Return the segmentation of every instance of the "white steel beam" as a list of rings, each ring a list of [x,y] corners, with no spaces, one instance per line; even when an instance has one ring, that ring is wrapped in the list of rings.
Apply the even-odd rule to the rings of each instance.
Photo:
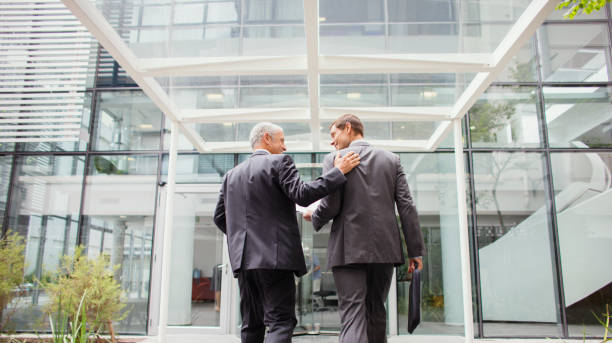
[[[248,153],[253,152],[249,141],[230,141],[228,142],[206,142],[205,145],[208,150],[212,152],[217,152]],[[311,152],[313,145],[311,141],[307,140],[289,140],[284,142],[288,152]]]
[[[89,0],[61,0],[100,43],[104,47],[157,106],[171,121],[177,123],[176,127],[184,134],[199,152],[205,152],[204,142],[200,135],[180,122],[177,109],[173,102],[154,78],[142,75],[139,69],[138,60],[113,28],[96,8]]]
[[[184,123],[214,123],[237,122],[253,122],[269,120],[279,122],[305,122],[310,120],[309,108],[231,108],[227,109],[184,109],[179,112]],[[320,121],[332,121],[342,114],[349,113],[358,115],[362,121],[446,121],[450,120],[451,107],[321,107],[320,112]]]
[[[471,270],[470,263],[469,233],[467,219],[467,208],[466,189],[465,184],[466,180],[461,123],[460,118],[453,121],[454,135],[454,148],[457,191],[459,232],[462,286],[464,326],[465,343],[471,343],[474,339],[474,331],[472,305]]]
[[[378,148],[384,149],[396,152],[427,152],[431,150],[427,148],[428,140],[374,140],[368,139],[369,143]],[[321,140],[321,149],[318,151],[326,152],[335,149],[330,145],[331,139],[327,140]]]
[[[170,282],[170,269],[171,265],[174,211],[175,180],[176,174],[176,166],[179,137],[178,129],[176,123],[172,121],[171,125],[170,146],[168,168],[168,178],[167,183],[164,222],[164,226],[162,262],[161,288],[160,295],[160,308],[158,328],[159,342],[166,343],[168,313],[169,294]]]
[[[450,121],[445,121],[447,122],[442,122],[434,131],[430,137],[428,141],[427,146],[428,150],[432,151],[435,150],[446,136],[452,126]]]
[[[374,55],[357,55],[323,56],[319,56],[320,74],[353,74],[376,73],[453,73],[476,72],[487,71],[492,69],[491,58],[490,54],[479,53],[469,54],[455,53],[457,54],[396,54]]]
[[[413,107],[322,107],[320,113],[320,120],[334,120],[341,115],[348,113],[356,115],[363,121],[440,121],[449,120],[452,107],[437,106],[425,107],[418,107]]]
[[[201,109],[181,110],[181,116],[186,123],[213,123],[236,122],[255,122],[264,121],[287,122],[305,122],[310,119],[309,108],[233,108],[231,109]]]
[[[227,57],[193,58],[140,58],[138,64],[143,75],[148,76],[206,76],[229,75],[283,75],[306,74],[307,68],[306,56],[266,56],[262,57],[242,56],[229,56]]]
[[[317,152],[320,147],[320,120],[319,116],[320,96],[319,67],[319,4],[318,0],[304,0],[304,15],[307,55],[307,63],[308,69],[307,74],[309,94],[309,99],[311,115],[310,123],[312,138],[312,149]]]
[[[318,56],[319,74],[410,73],[449,73],[490,71],[492,67],[490,54],[477,53],[473,54],[406,54]],[[143,76],[205,76],[228,75],[306,75],[309,69],[307,56],[229,56],[227,57],[191,58],[140,58],[138,64]]]

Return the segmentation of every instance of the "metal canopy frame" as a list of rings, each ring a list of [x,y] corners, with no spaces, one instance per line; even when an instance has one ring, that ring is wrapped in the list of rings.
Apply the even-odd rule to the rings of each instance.
[[[179,130],[199,152],[250,151],[248,142],[208,142],[194,128],[196,123],[252,122],[264,120],[309,123],[311,130],[311,140],[286,142],[290,151],[317,151],[325,150],[321,145],[320,129],[321,121],[330,121],[344,113],[354,113],[364,121],[427,121],[440,123],[427,140],[390,140],[370,141],[376,146],[396,151],[434,151],[450,131],[454,130],[454,136],[460,239],[465,341],[472,342],[474,337],[473,324],[469,242],[465,193],[465,169],[461,120],[468,110],[503,70],[510,60],[531,37],[557,4],[559,0],[532,0],[493,52],[489,54],[391,54],[369,55],[321,55],[319,49],[319,0],[304,0],[304,18],[306,41],[306,56],[246,56],[203,58],[137,58],[119,35],[90,0],[61,0],[169,119],[172,125],[168,185],[164,244],[164,256],[170,256],[170,244],[172,237],[173,195],[178,138]],[[475,73],[474,77],[452,106],[416,107],[320,107],[320,76],[327,74],[369,74],[373,73]],[[264,75],[288,75],[306,75],[308,83],[309,108],[179,109],[155,78],[177,76]],[[159,335],[160,342],[166,342],[169,268],[170,261],[164,257],[163,263]]]
[[[298,122],[309,123],[311,130],[311,139],[307,141],[294,141],[290,143],[300,151],[319,151],[329,149],[320,145],[320,121],[333,119],[341,113],[355,113],[365,121],[434,121],[440,123],[428,140],[411,141],[393,140],[376,142],[383,147],[392,147],[397,151],[434,151],[450,131],[452,121],[461,119],[479,97],[503,70],[510,60],[534,33],[557,3],[551,0],[535,0],[531,2],[492,53],[427,53],[363,55],[321,55],[319,49],[319,0],[304,0],[304,20],[306,39],[306,56],[241,56],[185,58],[138,58],[90,0],[61,0],[88,29],[158,107],[188,139],[199,152],[217,152],[231,150],[232,142],[210,142],[196,132],[194,123],[213,123],[270,120],[281,122]],[[369,74],[373,73],[476,73],[475,77],[452,106],[414,107],[337,108],[320,108],[320,75],[331,74]],[[305,75],[308,82],[309,108],[280,108],[188,109],[180,109],[154,77],[244,75]],[[239,152],[247,150],[242,142],[236,142],[234,151]]]

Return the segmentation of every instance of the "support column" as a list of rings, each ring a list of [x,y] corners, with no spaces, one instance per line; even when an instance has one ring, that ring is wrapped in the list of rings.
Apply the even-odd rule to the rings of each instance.
[[[462,130],[461,119],[457,119],[453,121],[454,131],[454,147],[456,175],[458,216],[459,226],[459,235],[461,254],[461,267],[463,299],[464,323],[464,328],[465,342],[469,343],[473,342],[474,336],[472,302],[471,273],[470,262],[470,253],[468,236],[467,209],[466,189],[465,185],[466,179],[462,135]]]
[[[165,210],[164,225],[164,235],[162,259],[161,289],[160,296],[160,305],[159,328],[158,330],[160,343],[165,343],[167,331],[169,293],[171,257],[174,205],[176,167],[178,140],[179,134],[177,125],[172,120],[171,125],[170,147],[169,154],[168,175]]]

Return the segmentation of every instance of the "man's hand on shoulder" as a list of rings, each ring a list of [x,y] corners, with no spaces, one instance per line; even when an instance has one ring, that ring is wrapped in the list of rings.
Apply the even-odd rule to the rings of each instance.
[[[338,168],[343,174],[346,174],[356,167],[360,162],[360,158],[358,154],[353,151],[349,151],[345,156],[340,156],[340,153],[338,152],[334,161],[334,166]]]

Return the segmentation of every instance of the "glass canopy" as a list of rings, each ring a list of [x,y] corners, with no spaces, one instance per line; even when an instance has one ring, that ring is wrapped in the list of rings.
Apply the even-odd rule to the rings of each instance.
[[[249,151],[248,130],[258,121],[274,121],[285,128],[288,148],[293,151],[329,151],[328,126],[338,116],[345,113],[357,114],[366,124],[366,137],[376,145],[398,151],[430,151],[435,149],[449,131],[453,120],[459,120],[533,34],[558,2],[549,0],[443,0],[429,1],[407,0],[128,0],[62,0],[162,111],[199,151]]]

